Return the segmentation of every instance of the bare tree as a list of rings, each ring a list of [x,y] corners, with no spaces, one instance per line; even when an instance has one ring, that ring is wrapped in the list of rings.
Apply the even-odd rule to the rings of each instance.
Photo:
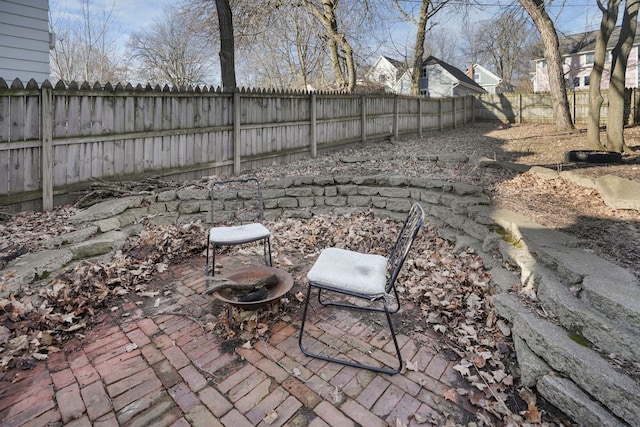
[[[127,79],[129,71],[129,66],[122,48],[118,42],[122,35],[114,15],[114,4],[108,9],[98,9],[93,0],[78,0],[80,15],[75,17],[63,19],[62,17],[51,19],[53,32],[56,33],[56,42],[51,54],[51,69],[52,78],[67,82],[74,81],[80,81],[116,82]]]
[[[137,62],[141,75],[150,82],[154,84],[170,84],[176,86],[194,85],[204,83],[212,73],[213,63],[211,55],[211,49],[207,39],[201,35],[193,25],[189,15],[173,7],[168,7],[165,14],[162,18],[154,20],[153,25],[146,32],[137,32],[131,35],[128,45],[133,57]]]
[[[223,88],[226,92],[234,91],[236,87],[235,62],[234,35],[233,21],[231,8],[228,0],[216,0],[216,6],[218,17],[220,36],[220,51],[219,55]]]
[[[330,53],[330,60],[332,65],[336,83],[336,89],[351,92],[355,91],[356,77],[356,72],[352,46],[348,40],[345,32],[339,28],[336,12],[340,0],[304,0],[300,3],[317,18],[322,25],[325,31],[323,37]]]
[[[536,30],[530,23],[526,16],[512,9],[508,9],[494,19],[479,22],[474,25],[469,25],[465,33],[469,55],[469,60],[473,62],[479,62],[493,71],[504,81],[508,83],[528,75],[530,64],[527,58],[533,44],[537,41],[535,36]]]
[[[269,31],[259,38],[259,49],[253,49],[247,52],[251,62],[251,71],[258,85],[282,89],[300,89],[305,90],[311,86],[317,86],[321,75],[323,56],[323,50],[322,41],[318,36],[323,30],[314,17],[295,8],[280,8],[273,12]]]
[[[597,0],[598,6],[602,12],[602,18],[599,30],[596,39],[593,68],[590,74],[589,101],[589,112],[587,122],[587,139],[589,148],[596,150],[603,150],[604,148],[600,140],[600,125],[601,109],[603,102],[603,98],[601,92],[601,84],[606,53],[606,47],[616,25],[619,7],[621,0],[608,0],[606,8],[602,3],[601,0]]]
[[[567,95],[559,46],[559,42],[556,30],[552,20],[546,11],[544,0],[519,0],[520,3],[531,18],[539,32],[545,48],[545,58],[547,65],[550,89],[551,94],[556,125],[557,129],[564,131],[575,130],[571,117]]]
[[[638,13],[640,6],[640,0],[626,0],[625,6],[619,39],[612,53],[612,69],[610,78],[609,95],[609,104],[607,130],[607,149],[611,151],[620,152],[631,152],[631,149],[625,144],[624,137],[624,103],[626,72],[629,55],[634,42],[637,26]]]
[[[425,47],[425,41],[426,35],[429,30],[427,27],[429,20],[441,10],[451,0],[422,0],[420,4],[420,9],[418,19],[414,18],[409,11],[406,10],[400,5],[399,0],[393,0],[398,11],[404,16],[406,20],[415,24],[417,28],[414,52],[414,58],[413,62],[411,95],[419,95],[419,83],[421,71],[421,65],[424,59]]]

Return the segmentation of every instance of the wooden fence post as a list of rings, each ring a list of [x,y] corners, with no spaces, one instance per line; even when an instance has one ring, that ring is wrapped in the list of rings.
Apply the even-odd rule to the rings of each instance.
[[[456,129],[457,127],[457,122],[456,99],[454,96],[452,99],[452,105],[453,123],[453,128]]]
[[[52,88],[43,86],[41,89],[40,110],[41,123],[42,165],[41,187],[42,189],[42,211],[49,211],[53,209],[53,113]]]
[[[522,98],[522,94],[518,94],[518,104],[519,102],[518,109],[518,118],[517,120],[519,124],[522,124],[523,122],[523,114],[522,107],[523,109]]]
[[[311,103],[310,108],[310,138],[311,154],[312,158],[317,158],[317,127],[316,129],[317,121],[317,113],[316,98],[316,94],[312,94],[310,100]]]
[[[422,104],[422,100],[420,96],[417,97],[418,107],[418,122],[417,120],[418,128],[418,136],[421,137],[423,136],[423,115]]]
[[[393,135],[394,139],[397,139],[399,135],[399,129],[398,131],[399,123],[399,112],[398,99],[398,95],[394,95],[394,106],[393,127]]]
[[[241,173],[241,134],[240,130],[241,122],[240,118],[241,112],[241,100],[240,93],[237,89],[233,95],[233,136],[234,158],[234,163],[233,172],[235,176]]]
[[[366,97],[365,95],[361,95],[361,137],[362,143],[366,143],[367,138],[366,119],[367,121],[366,102]]]
[[[442,131],[443,129],[443,124],[444,120],[443,117],[442,98],[439,98],[437,102],[438,102],[438,114],[439,130]]]

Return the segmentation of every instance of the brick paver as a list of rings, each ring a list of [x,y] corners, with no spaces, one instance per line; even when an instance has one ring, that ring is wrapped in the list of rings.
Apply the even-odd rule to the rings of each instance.
[[[403,358],[412,366],[394,377],[311,358],[299,351],[298,342],[300,308],[288,313],[289,320],[276,319],[269,325],[271,334],[255,339],[245,337],[236,341],[227,340],[216,332],[207,332],[202,326],[227,314],[212,312],[213,298],[200,294],[207,287],[202,275],[202,259],[195,258],[159,277],[172,282],[172,297],[165,298],[164,312],[186,310],[185,315],[167,314],[130,304],[129,311],[143,314],[125,319],[116,317],[102,326],[86,331],[86,338],[69,341],[70,350],[50,354],[47,361],[36,362],[35,369],[28,371],[9,370],[0,380],[0,425],[9,427],[56,425],[109,427],[122,425],[187,426],[240,426],[265,425],[265,417],[271,414],[270,425],[355,426],[415,425],[415,414],[437,421],[441,415],[465,411],[443,398],[443,393],[460,379],[452,361],[437,353],[435,339],[426,332],[397,335]],[[373,317],[344,312],[332,315],[318,309],[309,315],[307,347],[321,352],[373,363],[394,363],[395,350],[383,322],[372,321]],[[189,313],[202,313],[201,324]],[[233,261],[238,265],[237,260],[223,256],[220,262]],[[469,419],[468,412],[459,419]],[[249,340],[252,346],[241,346]]]

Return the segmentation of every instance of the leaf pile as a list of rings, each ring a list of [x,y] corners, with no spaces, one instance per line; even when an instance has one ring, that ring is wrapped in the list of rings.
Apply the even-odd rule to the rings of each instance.
[[[41,249],[43,242],[53,237],[73,231],[74,227],[68,224],[67,219],[75,214],[79,209],[69,206],[65,206],[46,212],[34,212],[15,214],[10,214],[8,221],[0,221],[0,269],[4,268],[8,262],[26,253]]]
[[[0,371],[14,366],[27,368],[31,366],[33,358],[39,360],[46,359],[48,353],[59,351],[62,342],[82,330],[100,310],[106,308],[113,298],[133,293],[138,297],[149,297],[157,294],[147,290],[148,283],[155,273],[164,271],[169,264],[202,252],[204,245],[202,237],[205,233],[203,226],[198,223],[158,226],[147,223],[137,238],[128,242],[109,262],[98,263],[84,262],[46,282],[37,284],[37,289],[23,289],[20,296],[10,296],[6,299],[0,299]]]
[[[509,328],[502,320],[498,320],[491,302],[490,274],[485,270],[481,258],[470,247],[457,252],[452,243],[438,236],[438,229],[427,225],[419,233],[396,284],[401,295],[414,302],[421,312],[412,326],[414,330],[421,331],[430,328],[442,335],[442,341],[461,358],[455,368],[471,387],[448,390],[444,397],[455,402],[464,398],[478,408],[478,417],[491,425],[496,418],[514,425],[535,421],[529,414],[537,410],[534,404],[520,414],[516,414],[504,404],[513,393],[514,378],[504,360],[513,354]],[[312,262],[323,248],[332,246],[362,252],[386,255],[390,252],[402,224],[393,220],[374,217],[371,211],[340,216],[324,215],[302,220],[289,218],[269,225],[276,240],[280,253],[279,259],[301,256]],[[304,279],[305,269],[295,280],[301,283]],[[425,367],[408,366],[407,369],[424,369]]]

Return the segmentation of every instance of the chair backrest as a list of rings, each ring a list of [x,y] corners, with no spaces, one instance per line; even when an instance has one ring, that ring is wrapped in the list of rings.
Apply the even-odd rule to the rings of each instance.
[[[386,292],[390,292],[404,263],[410,249],[424,221],[424,209],[416,202],[410,210],[408,215],[405,220],[392,251],[388,259],[387,264],[388,279],[386,287]]]
[[[216,181],[212,183],[210,192],[211,198],[211,226],[232,225],[237,225],[260,222],[261,224],[263,220],[263,203],[260,183],[257,178],[251,177]]]

